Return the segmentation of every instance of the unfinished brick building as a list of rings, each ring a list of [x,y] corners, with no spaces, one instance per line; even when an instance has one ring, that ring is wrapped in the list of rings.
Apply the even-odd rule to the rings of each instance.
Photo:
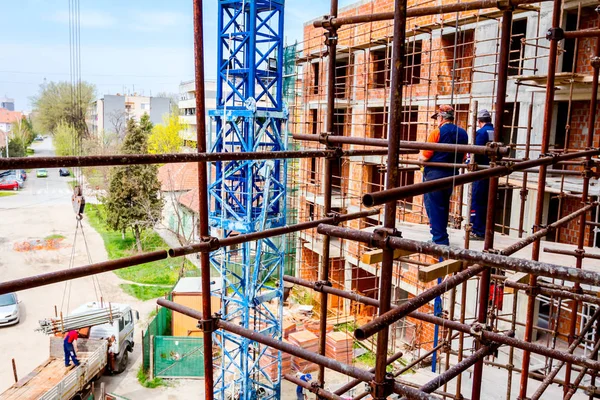
[[[485,108],[494,113],[495,84],[497,77],[501,11],[495,9],[409,18],[404,60],[403,117],[402,140],[424,142],[434,126],[430,116],[437,105],[452,104],[457,111],[457,123],[473,135],[475,110]],[[335,90],[334,135],[386,139],[391,92],[390,69],[393,25],[391,20],[345,26],[338,31]],[[512,146],[511,157],[523,159],[538,158],[542,128],[548,49],[543,33],[550,24],[551,5],[542,3],[538,6],[523,6],[515,10],[512,24],[506,105],[503,114],[504,128],[501,141]],[[555,111],[556,125],[553,129],[550,147],[555,150],[571,151],[584,149],[593,69],[590,65],[592,38],[565,40],[559,59]],[[323,135],[326,131],[328,56],[325,41],[327,30],[312,26],[319,18],[305,23],[304,41],[296,47],[295,91],[289,100],[293,116],[290,129],[293,134]],[[365,209],[361,201],[361,194],[383,190],[385,180],[385,156],[361,156],[334,163],[332,173],[333,194],[331,208],[333,213],[348,213]],[[537,174],[531,171],[501,179],[496,204],[496,231],[506,236],[507,242],[534,232]],[[360,243],[331,238],[331,282],[333,286],[374,298],[378,296],[380,258],[371,256],[376,251]],[[564,166],[549,172],[544,202],[546,210],[544,225],[548,225],[581,208],[582,172],[578,166]],[[300,222],[324,217],[324,160],[305,159],[300,161],[296,176]],[[395,261],[393,303],[400,304],[434,285],[436,281],[424,282],[418,278],[418,271],[435,259],[408,255]],[[427,219],[421,195],[398,201],[397,219],[406,237],[428,240]],[[297,275],[311,281],[318,280],[322,257],[322,237],[313,230],[300,233],[301,242],[298,246]],[[408,318],[397,324],[392,332],[396,346],[431,350],[435,341],[434,328]],[[559,312],[553,299],[541,297],[536,306],[536,319],[540,322],[539,339],[554,329],[561,340],[567,338],[569,312]],[[566,2],[563,12],[564,29],[585,29],[599,26],[593,2]],[[453,196],[449,226],[461,230],[468,224],[469,185],[456,186]],[[330,296],[330,316],[363,318],[372,315],[377,309]],[[393,11],[393,0],[361,1],[340,9],[339,18]],[[401,156],[400,185],[409,185],[423,180],[416,153]],[[579,220],[575,219],[548,234],[544,240],[573,245],[577,243]],[[377,217],[348,222],[348,227],[371,231],[383,223]],[[505,288],[506,296],[499,290],[499,313],[510,313],[514,303],[512,292]],[[598,247],[600,242],[594,226],[587,225],[585,246]],[[579,319],[583,324],[596,308],[581,305]],[[451,244],[462,245],[464,231],[452,231]],[[525,322],[525,307],[518,307],[517,324]],[[597,181],[592,180],[589,195],[598,196]],[[407,7],[428,6],[430,2],[409,1]],[[476,315],[475,304],[466,304],[467,316]],[[303,142],[305,148],[321,148],[319,143]],[[364,149],[370,146],[344,145],[343,149]],[[450,299],[446,297],[443,308],[446,313],[451,309]],[[433,302],[422,307],[422,312],[433,312]],[[506,324],[511,318],[500,316],[497,323]],[[591,221],[598,221],[595,208],[591,213]],[[454,3],[445,0],[437,5]]]

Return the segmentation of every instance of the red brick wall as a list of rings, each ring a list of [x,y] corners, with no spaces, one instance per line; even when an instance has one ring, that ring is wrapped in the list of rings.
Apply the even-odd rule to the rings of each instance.
[[[580,218],[576,218],[560,228],[560,236],[558,242],[563,243],[572,244],[576,245],[578,240],[580,224]],[[567,198],[563,198],[562,207],[562,216],[565,216],[574,212],[584,207],[580,200],[580,199],[565,197]],[[592,246],[593,240],[593,231],[589,225],[586,225],[584,246]]]

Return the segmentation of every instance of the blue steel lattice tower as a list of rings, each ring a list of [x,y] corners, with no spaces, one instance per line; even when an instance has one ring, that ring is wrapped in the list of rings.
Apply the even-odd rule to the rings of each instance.
[[[209,113],[215,130],[209,136],[210,152],[273,152],[287,150],[287,112],[283,103],[283,0],[246,0],[242,1],[220,0],[218,14],[218,50],[217,109]],[[281,331],[283,284],[282,280],[285,252],[285,237],[275,237],[226,248],[212,253],[211,262],[221,273],[223,280],[221,292],[221,318],[281,340]],[[283,226],[286,222],[286,185],[287,165],[285,160],[252,160],[211,163],[209,181],[210,223],[213,236],[227,237]],[[215,341],[220,347],[220,353],[215,355],[215,398],[220,399],[280,399],[281,361],[280,353],[242,337],[220,330],[215,333]]]

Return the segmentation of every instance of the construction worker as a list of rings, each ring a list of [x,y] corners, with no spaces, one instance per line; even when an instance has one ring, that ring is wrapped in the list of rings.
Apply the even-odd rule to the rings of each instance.
[[[66,334],[64,338],[63,345],[65,357],[65,366],[68,367],[71,365],[70,362],[72,360],[75,366],[79,366],[79,362],[76,355],[75,346],[79,335],[77,330],[71,330]]]
[[[449,245],[449,237],[447,231],[450,203],[453,188],[448,188],[424,194],[424,202],[430,225],[430,230],[433,242],[442,245]],[[468,136],[465,130],[454,124],[455,110],[451,105],[441,105],[431,118],[437,120],[437,128],[430,132],[427,141],[431,143],[468,144]],[[461,152],[444,152],[428,150],[422,150],[418,160],[431,162],[453,164],[462,163],[465,155]],[[459,169],[454,167],[425,166],[423,170],[423,181],[430,181],[451,176],[458,174]]]
[[[489,179],[473,182],[472,191],[471,211],[470,222],[472,226],[470,236],[470,240],[484,240],[485,234],[487,208],[489,185]],[[487,109],[481,109],[477,115],[477,119],[479,128],[476,133],[475,145],[485,146],[489,142],[494,141],[494,128],[491,122],[491,115]],[[478,154],[473,156],[474,162],[478,165],[490,165],[490,158],[486,155]]]
[[[305,400],[304,389],[302,386],[298,385],[296,391],[297,400]],[[298,372],[297,376],[301,381],[308,382],[312,380],[312,377],[310,373],[305,374],[299,373]]]

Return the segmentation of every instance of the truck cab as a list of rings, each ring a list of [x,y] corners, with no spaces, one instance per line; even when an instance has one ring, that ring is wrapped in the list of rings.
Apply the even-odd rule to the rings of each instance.
[[[134,333],[135,323],[139,318],[139,313],[126,304],[111,303],[110,308],[119,312],[123,317],[113,319],[113,323],[107,323],[99,325],[95,325],[90,328],[88,339],[109,340],[110,346],[108,350],[110,358],[108,364],[108,368],[111,373],[122,373],[127,367],[129,353],[133,351],[134,345]],[[106,303],[103,308],[99,302],[91,302],[81,305],[71,313],[76,314],[95,309],[106,308]]]

